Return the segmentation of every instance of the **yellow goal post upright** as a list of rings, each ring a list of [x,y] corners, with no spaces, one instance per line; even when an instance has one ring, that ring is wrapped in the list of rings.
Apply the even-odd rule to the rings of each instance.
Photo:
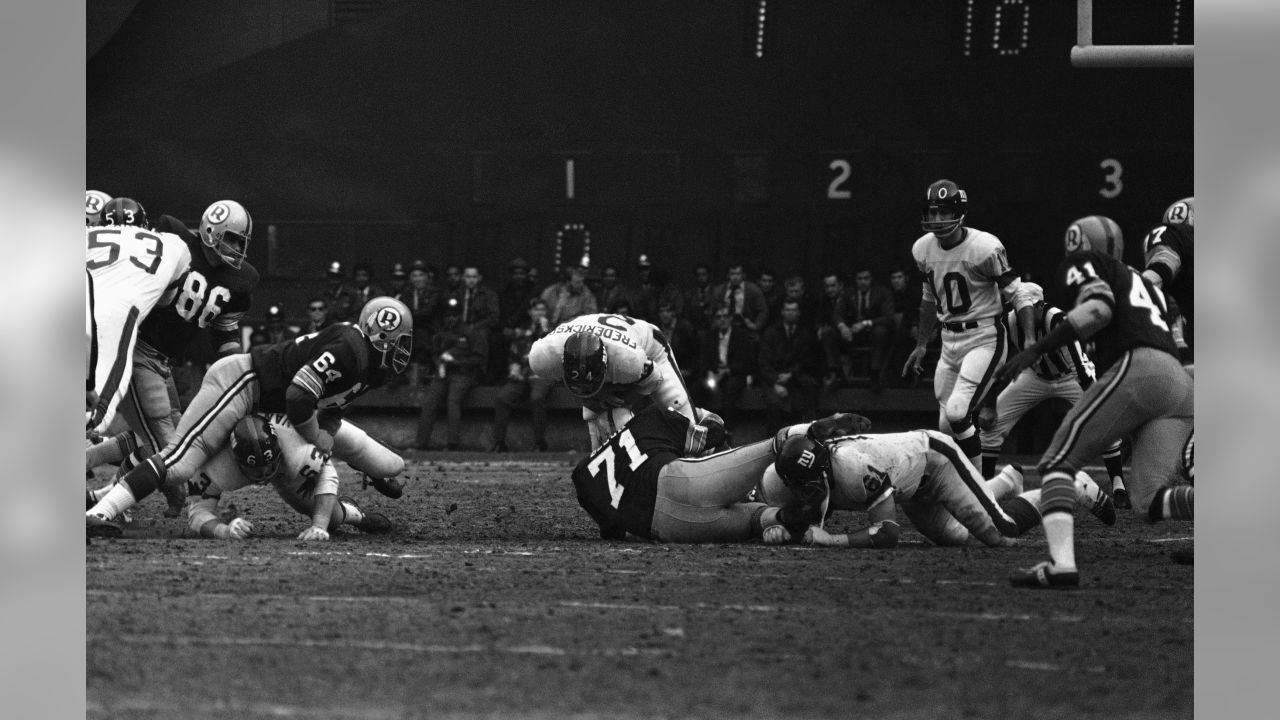
[[[1093,0],[1077,0],[1077,42],[1070,52],[1072,67],[1083,68],[1182,67],[1192,67],[1194,63],[1194,45],[1093,45]]]

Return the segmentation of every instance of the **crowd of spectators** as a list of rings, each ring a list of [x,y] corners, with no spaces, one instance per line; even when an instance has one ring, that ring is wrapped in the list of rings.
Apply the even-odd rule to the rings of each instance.
[[[897,266],[885,273],[861,267],[849,278],[834,272],[822,276],[816,293],[803,275],[782,276],[770,268],[759,268],[751,278],[744,263],[733,262],[717,271],[707,264],[694,265],[689,278],[676,278],[646,255],[640,255],[629,283],[618,266],[562,268],[551,283],[539,283],[536,269],[520,257],[506,263],[504,278],[490,284],[477,265],[449,265],[442,270],[421,260],[392,265],[385,289],[367,261],[354,266],[349,277],[339,261],[331,262],[307,305],[307,323],[289,323],[276,304],[267,307],[265,321],[252,333],[251,344],[274,342],[314,331],[330,323],[354,320],[366,300],[385,293],[402,300],[414,316],[414,350],[410,371],[396,382],[423,388],[416,446],[427,449],[442,405],[448,422],[445,449],[458,446],[462,410],[472,389],[481,385],[501,386],[496,398],[492,450],[506,450],[506,430],[515,407],[531,408],[536,447],[545,448],[546,404],[553,385],[529,376],[527,353],[532,342],[560,323],[583,314],[607,312],[643,319],[658,325],[669,342],[694,402],[720,413],[732,426],[740,397],[748,387],[761,388],[770,426],[816,416],[820,393],[844,387],[867,387],[873,391],[916,384],[917,377],[901,378],[900,368],[915,342],[921,289],[916,272]]]

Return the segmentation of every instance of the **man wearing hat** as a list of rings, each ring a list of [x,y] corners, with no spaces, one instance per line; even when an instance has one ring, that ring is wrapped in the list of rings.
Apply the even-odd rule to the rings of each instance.
[[[344,269],[340,262],[335,260],[330,263],[326,271],[328,286],[323,295],[328,307],[328,317],[331,322],[354,321],[356,308],[361,307],[355,303],[355,294],[347,283]]]
[[[404,263],[399,262],[394,263],[390,275],[390,280],[387,290],[387,294],[398,299],[408,286],[408,272],[407,267]]]

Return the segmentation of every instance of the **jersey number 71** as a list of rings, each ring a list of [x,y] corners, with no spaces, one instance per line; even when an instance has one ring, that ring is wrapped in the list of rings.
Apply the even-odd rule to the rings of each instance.
[[[595,457],[589,462],[587,467],[594,477],[598,477],[602,468],[609,488],[612,508],[617,509],[625,488],[619,481],[617,474],[617,460],[614,448],[614,441],[625,452],[629,471],[634,473],[649,457],[640,451],[629,429],[624,429],[598,451]]]

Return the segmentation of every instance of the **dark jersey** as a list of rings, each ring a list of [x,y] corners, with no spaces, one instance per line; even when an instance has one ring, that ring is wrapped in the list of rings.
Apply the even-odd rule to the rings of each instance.
[[[172,305],[155,308],[139,327],[139,338],[176,362],[181,361],[198,333],[207,329],[214,350],[226,343],[240,341],[239,326],[252,301],[252,293],[259,281],[258,271],[246,261],[239,269],[224,265],[214,266],[206,257],[202,240],[198,235],[172,216],[164,215],[156,223],[155,230],[177,235],[187,244],[191,257],[190,269],[184,277],[181,288]]]
[[[1194,227],[1184,224],[1161,224],[1149,231],[1143,240],[1144,266],[1155,271],[1163,277],[1162,290],[1176,301],[1179,310],[1186,321],[1185,337],[1188,345],[1192,344],[1194,305]]]
[[[1113,318],[1107,325],[1090,338],[1094,348],[1090,353],[1101,375],[1124,353],[1138,347],[1149,347],[1164,351],[1177,358],[1177,348],[1170,333],[1169,318],[1162,293],[1132,268],[1100,251],[1069,253],[1060,267],[1058,277],[1062,285],[1067,307],[1074,307],[1087,300],[1098,299],[1110,306]]]
[[[684,455],[690,426],[688,418],[673,410],[653,405],[633,417],[624,428],[576,466],[572,475],[579,503],[598,524],[603,537],[621,539],[626,532],[652,540],[651,528],[657,493],[658,476],[661,468]]]
[[[258,410],[262,412],[286,412],[285,390],[295,381],[318,398],[317,406],[319,410],[341,409],[369,389],[385,384],[388,376],[365,336],[354,326],[347,322],[329,326],[319,331],[275,344],[250,348],[250,354],[259,377],[260,397]]]

